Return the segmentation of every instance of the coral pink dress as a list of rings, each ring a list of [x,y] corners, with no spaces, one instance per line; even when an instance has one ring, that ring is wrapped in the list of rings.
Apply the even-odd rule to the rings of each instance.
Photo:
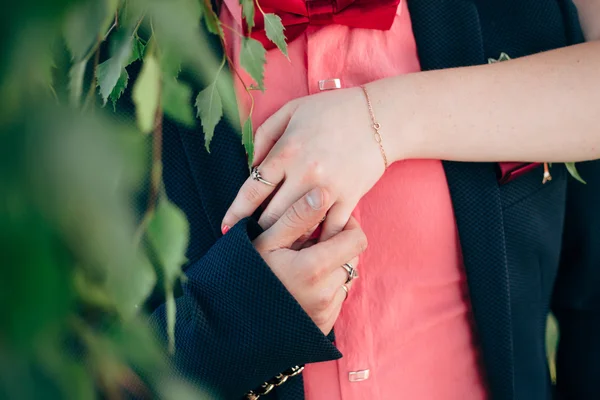
[[[305,396],[307,400],[409,399],[414,400],[475,400],[487,398],[471,316],[470,306],[451,201],[442,164],[436,160],[410,160],[392,164],[377,184],[361,200],[353,213],[368,237],[369,247],[361,257],[358,267],[360,273],[335,325],[336,345],[345,356],[340,360],[308,365],[304,373]],[[418,72],[420,67],[407,6],[404,0],[399,5],[392,28],[387,31],[348,28],[340,25],[310,26],[304,34],[289,44],[289,61],[276,49],[268,50],[265,74],[265,94],[254,91],[255,103],[253,122],[255,128],[289,100],[319,92],[318,80],[340,78],[343,87],[352,87],[390,76]],[[242,32],[239,0],[226,0],[221,15],[222,21]],[[239,38],[229,33],[227,40],[234,62],[238,62]],[[247,113],[247,96],[240,85],[237,92],[243,119]],[[394,127],[385,126],[381,135],[392,135]],[[371,135],[370,126],[365,126],[365,135]],[[247,84],[253,81],[243,74]]]

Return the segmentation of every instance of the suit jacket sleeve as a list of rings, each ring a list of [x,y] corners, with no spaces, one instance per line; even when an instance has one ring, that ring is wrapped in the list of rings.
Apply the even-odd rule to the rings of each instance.
[[[182,286],[181,295],[176,299],[177,313],[175,330],[176,350],[173,360],[177,372],[204,388],[215,391],[223,399],[237,399],[288,368],[307,363],[334,359],[342,357],[330,340],[322,333],[274,274],[253,246],[252,240],[262,231],[255,219],[248,218],[239,222],[225,235],[217,238],[210,228],[209,219],[197,190],[178,131],[170,124],[165,124],[163,145],[164,180],[167,194],[187,215],[191,230],[190,247],[188,257],[191,261],[185,269],[187,280]],[[166,341],[166,307],[162,304],[155,307],[151,319],[162,339]]]
[[[560,340],[557,355],[557,389],[560,399],[585,399],[600,398],[600,383],[597,379],[600,375],[600,160],[586,163],[577,164],[580,173],[587,182],[587,186],[572,179],[568,183],[567,205],[562,257],[553,300],[553,310],[559,322]]]

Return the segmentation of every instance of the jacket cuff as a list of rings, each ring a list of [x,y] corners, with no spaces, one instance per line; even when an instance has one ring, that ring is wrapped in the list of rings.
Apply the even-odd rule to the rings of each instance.
[[[275,275],[256,250],[251,241],[263,231],[255,220],[247,218],[235,225],[226,235],[219,239],[205,255],[186,269],[187,281],[183,286],[183,296],[177,300],[177,318],[175,330],[176,346],[176,363],[181,372],[201,385],[210,384],[223,398],[238,398],[293,366],[341,358],[340,353],[314,323]]]

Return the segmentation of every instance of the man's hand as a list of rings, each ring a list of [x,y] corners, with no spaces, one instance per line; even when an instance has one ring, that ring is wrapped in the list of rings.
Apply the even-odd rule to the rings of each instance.
[[[347,295],[343,287],[349,275],[342,266],[345,263],[351,263],[355,268],[358,262],[358,257],[367,247],[366,237],[355,219],[351,217],[343,231],[326,240],[300,250],[292,250],[292,245],[319,223],[330,206],[328,193],[316,187],[295,203],[269,228],[254,241],[255,247],[280,280],[324,334],[328,334],[332,329]]]

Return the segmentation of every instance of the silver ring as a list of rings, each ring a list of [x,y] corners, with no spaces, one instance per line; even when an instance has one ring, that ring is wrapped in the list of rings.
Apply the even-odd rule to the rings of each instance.
[[[347,284],[351,283],[354,279],[358,278],[358,274],[357,269],[353,267],[351,263],[346,263],[341,266],[343,267],[346,271],[348,275],[347,279],[345,283],[346,284]]]
[[[342,288],[345,292],[346,293],[346,297],[345,297],[344,301],[348,298],[349,294],[349,288],[345,285],[347,284],[344,284],[341,286]]]
[[[256,168],[256,166],[252,168],[251,173],[251,178],[256,181],[258,181],[269,186],[276,187],[277,185],[262,178],[257,166]]]

